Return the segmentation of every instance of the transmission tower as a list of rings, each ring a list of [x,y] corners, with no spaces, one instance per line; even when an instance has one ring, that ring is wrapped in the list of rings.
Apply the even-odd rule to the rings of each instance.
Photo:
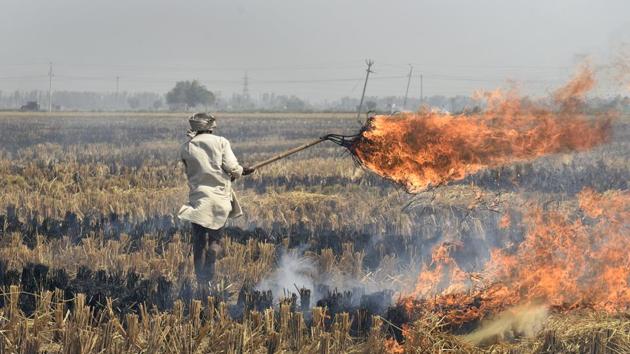
[[[249,86],[248,79],[248,74],[246,70],[244,77],[243,78],[243,88],[242,95],[244,100],[248,100],[249,98],[249,91],[248,84]]]

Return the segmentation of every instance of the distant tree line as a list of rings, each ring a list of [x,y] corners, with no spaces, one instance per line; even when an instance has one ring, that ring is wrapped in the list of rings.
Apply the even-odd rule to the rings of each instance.
[[[122,92],[118,94],[110,92],[106,93],[83,91],[54,91],[53,96],[53,106],[55,110],[114,111],[170,111],[190,110],[293,112],[325,111],[348,112],[356,112],[359,104],[359,97],[344,97],[334,100],[319,102],[312,102],[294,95],[281,95],[273,93],[266,93],[253,97],[237,94],[224,98],[219,91],[213,92],[197,81],[178,81],[171,90],[164,95],[152,92]],[[422,105],[454,113],[465,112],[483,108],[478,101],[466,96],[454,96],[432,95],[421,100],[417,97],[410,97],[407,101],[407,107],[402,106],[403,96],[366,96],[362,112],[373,111],[380,113],[389,113],[401,111],[415,111]],[[6,92],[0,91],[0,109],[9,110],[16,110],[30,101],[38,102],[40,109],[48,109],[48,95],[46,91],[18,91]],[[593,97],[587,101],[590,110],[606,110],[613,108],[626,112],[630,111],[630,98],[621,95],[608,98]]]
[[[164,108],[164,100],[163,95],[151,92],[121,92],[118,94],[109,92],[105,93],[101,92],[77,91],[54,91],[53,96],[53,109],[59,110],[102,111],[129,110],[158,110]],[[0,91],[0,109],[18,109],[23,105],[30,101],[38,102],[41,109],[47,109],[48,105],[48,93],[45,91],[37,91],[20,91],[6,92]]]

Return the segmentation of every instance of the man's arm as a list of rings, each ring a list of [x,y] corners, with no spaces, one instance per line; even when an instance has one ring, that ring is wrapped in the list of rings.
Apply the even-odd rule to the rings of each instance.
[[[187,168],[186,158],[187,148],[187,144],[185,144],[180,147],[179,156],[180,154],[180,161],[183,163],[185,172],[188,173]]]
[[[239,164],[237,159],[232,150],[229,142],[227,139],[223,139],[224,143],[223,155],[222,164],[222,169],[227,173],[234,179],[238,178],[242,175],[243,171],[243,167]]]

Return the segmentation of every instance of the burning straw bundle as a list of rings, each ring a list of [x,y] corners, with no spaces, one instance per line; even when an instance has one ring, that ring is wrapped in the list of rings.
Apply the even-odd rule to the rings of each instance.
[[[549,112],[542,114],[526,113],[515,117],[505,116],[506,112],[485,113],[481,115],[466,115],[454,116],[429,112],[414,114],[402,114],[395,116],[376,116],[371,118],[361,132],[348,147],[359,163],[381,176],[403,186],[408,192],[415,193],[431,187],[461,179],[480,170],[532,159],[548,154],[589,149],[606,141],[610,134],[610,120],[591,122],[584,118],[576,117],[565,119]]]

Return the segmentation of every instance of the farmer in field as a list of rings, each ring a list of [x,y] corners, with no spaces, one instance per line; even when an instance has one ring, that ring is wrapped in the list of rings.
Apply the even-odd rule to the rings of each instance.
[[[189,118],[190,128],[188,135],[191,139],[182,146],[181,153],[181,158],[184,163],[189,187],[189,202],[179,209],[178,218],[192,223],[192,236],[195,272],[197,279],[203,287],[207,287],[213,276],[216,257],[220,249],[219,242],[223,228],[228,218],[234,218],[242,215],[242,211],[237,198],[232,188],[232,182],[241,176],[251,174],[253,169],[241,167],[238,162],[227,139],[213,134],[216,127],[216,120],[213,115],[205,113],[196,113]]]

